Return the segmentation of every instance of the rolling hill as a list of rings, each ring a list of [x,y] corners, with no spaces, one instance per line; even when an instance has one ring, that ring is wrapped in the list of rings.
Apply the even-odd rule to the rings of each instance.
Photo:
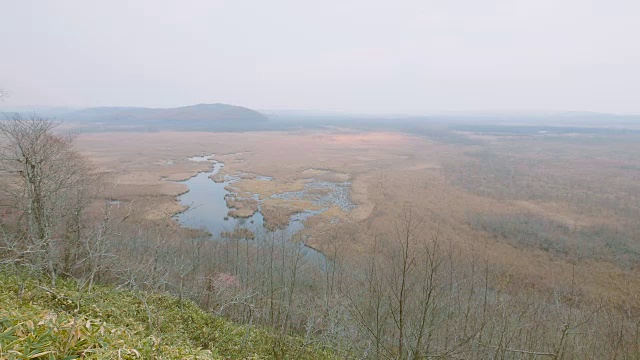
[[[199,130],[208,131],[242,131],[263,129],[268,125],[269,119],[261,113],[245,107],[217,103],[215,104],[202,104],[173,108],[116,107],[100,107],[88,108],[74,111],[58,116],[58,119],[71,123],[81,124],[84,131],[116,130],[120,129],[135,130],[184,130],[195,131]]]
[[[173,108],[154,108],[132,107],[100,107],[83,109],[64,115],[65,120],[75,121],[98,122],[115,122],[126,121],[130,122],[153,121],[223,121],[246,122],[263,122],[268,121],[267,117],[256,111],[244,107],[218,103],[216,104],[202,104]]]

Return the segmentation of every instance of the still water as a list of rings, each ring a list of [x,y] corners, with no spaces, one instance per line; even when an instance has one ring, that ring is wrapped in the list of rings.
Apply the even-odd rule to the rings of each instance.
[[[181,225],[192,228],[208,230],[214,238],[220,238],[221,232],[232,231],[238,227],[244,227],[252,231],[256,234],[264,234],[269,233],[264,226],[264,219],[259,210],[247,218],[236,218],[227,216],[229,209],[226,203],[225,196],[232,193],[224,188],[239,179],[227,176],[224,182],[217,183],[209,178],[216,174],[223,168],[224,164],[211,159],[212,156],[201,156],[188,158],[192,161],[213,163],[211,171],[201,172],[182,183],[188,187],[188,191],[177,198],[181,204],[189,207],[187,211],[178,214],[174,217]],[[303,222],[309,217],[318,214],[325,209],[312,211],[306,211],[292,215],[286,229],[277,230],[277,234],[271,233],[278,238],[283,238],[289,241],[304,228]],[[312,258],[324,258],[323,254],[311,248],[307,247],[301,242],[307,257]],[[262,176],[261,181],[270,181],[273,179]]]

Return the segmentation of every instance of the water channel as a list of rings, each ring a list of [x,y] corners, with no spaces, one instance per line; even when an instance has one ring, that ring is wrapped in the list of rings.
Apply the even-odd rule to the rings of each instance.
[[[214,239],[220,239],[222,232],[231,232],[239,228],[246,228],[258,236],[262,234],[271,234],[276,238],[291,241],[304,227],[304,221],[308,218],[318,214],[327,209],[303,211],[292,215],[286,228],[272,232],[268,231],[264,225],[264,218],[260,211],[260,203],[257,211],[249,217],[243,218],[228,216],[229,209],[225,197],[233,194],[227,188],[240,178],[226,175],[223,182],[214,182],[211,177],[219,173],[225,164],[211,158],[215,155],[210,156],[198,156],[189,158],[190,161],[209,162],[213,165],[210,171],[201,172],[187,180],[180,182],[188,187],[188,191],[178,197],[179,203],[189,208],[184,212],[178,214],[174,217],[181,225],[192,228],[205,230],[212,234]],[[306,258],[324,261],[324,254],[305,245],[301,239],[296,239],[297,243],[302,247]],[[259,175],[257,179],[263,181],[274,181],[269,177]],[[283,196],[296,198],[299,194],[284,193]],[[321,199],[322,203],[329,205],[326,201]]]

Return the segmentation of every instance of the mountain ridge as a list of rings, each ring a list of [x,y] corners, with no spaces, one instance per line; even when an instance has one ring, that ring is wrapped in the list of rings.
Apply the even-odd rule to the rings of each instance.
[[[222,122],[227,121],[246,123],[260,123],[268,121],[267,117],[259,112],[245,107],[219,103],[208,104],[203,103],[193,105],[171,108],[124,107],[95,107],[87,108],[71,112],[62,116],[64,120],[73,121],[104,122],[120,122],[124,121],[131,122],[170,121]]]

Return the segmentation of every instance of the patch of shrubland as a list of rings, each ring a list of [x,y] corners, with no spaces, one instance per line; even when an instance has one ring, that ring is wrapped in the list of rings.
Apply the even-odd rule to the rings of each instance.
[[[472,226],[479,230],[485,231],[499,238],[505,239],[514,247],[539,249],[552,254],[575,259],[586,259],[609,260],[626,269],[636,268],[640,266],[640,245],[634,239],[634,233],[637,229],[627,227],[619,229],[603,225],[591,226],[586,226],[575,228],[564,223],[552,220],[540,215],[524,212],[512,214],[489,214],[475,215],[470,221]]]
[[[163,294],[124,290],[111,287],[97,286],[90,292],[80,289],[74,280],[58,280],[55,287],[51,287],[50,282],[14,268],[0,269],[0,359],[102,359],[106,358],[121,359],[227,359],[231,358],[254,359],[272,358],[289,359],[323,359],[333,357],[325,350],[304,345],[301,339],[276,335],[263,329],[235,324],[207,313],[191,302]]]
[[[636,219],[640,213],[640,173],[633,169],[638,160],[631,150],[621,154],[612,150],[595,147],[588,152],[578,147],[563,146],[559,143],[534,140],[524,143],[510,143],[506,141],[497,145],[486,146],[480,149],[467,152],[461,161],[450,161],[443,164],[447,177],[454,185],[471,193],[501,200],[529,201],[555,203],[564,203],[578,213],[599,217],[605,214],[630,219]]]

